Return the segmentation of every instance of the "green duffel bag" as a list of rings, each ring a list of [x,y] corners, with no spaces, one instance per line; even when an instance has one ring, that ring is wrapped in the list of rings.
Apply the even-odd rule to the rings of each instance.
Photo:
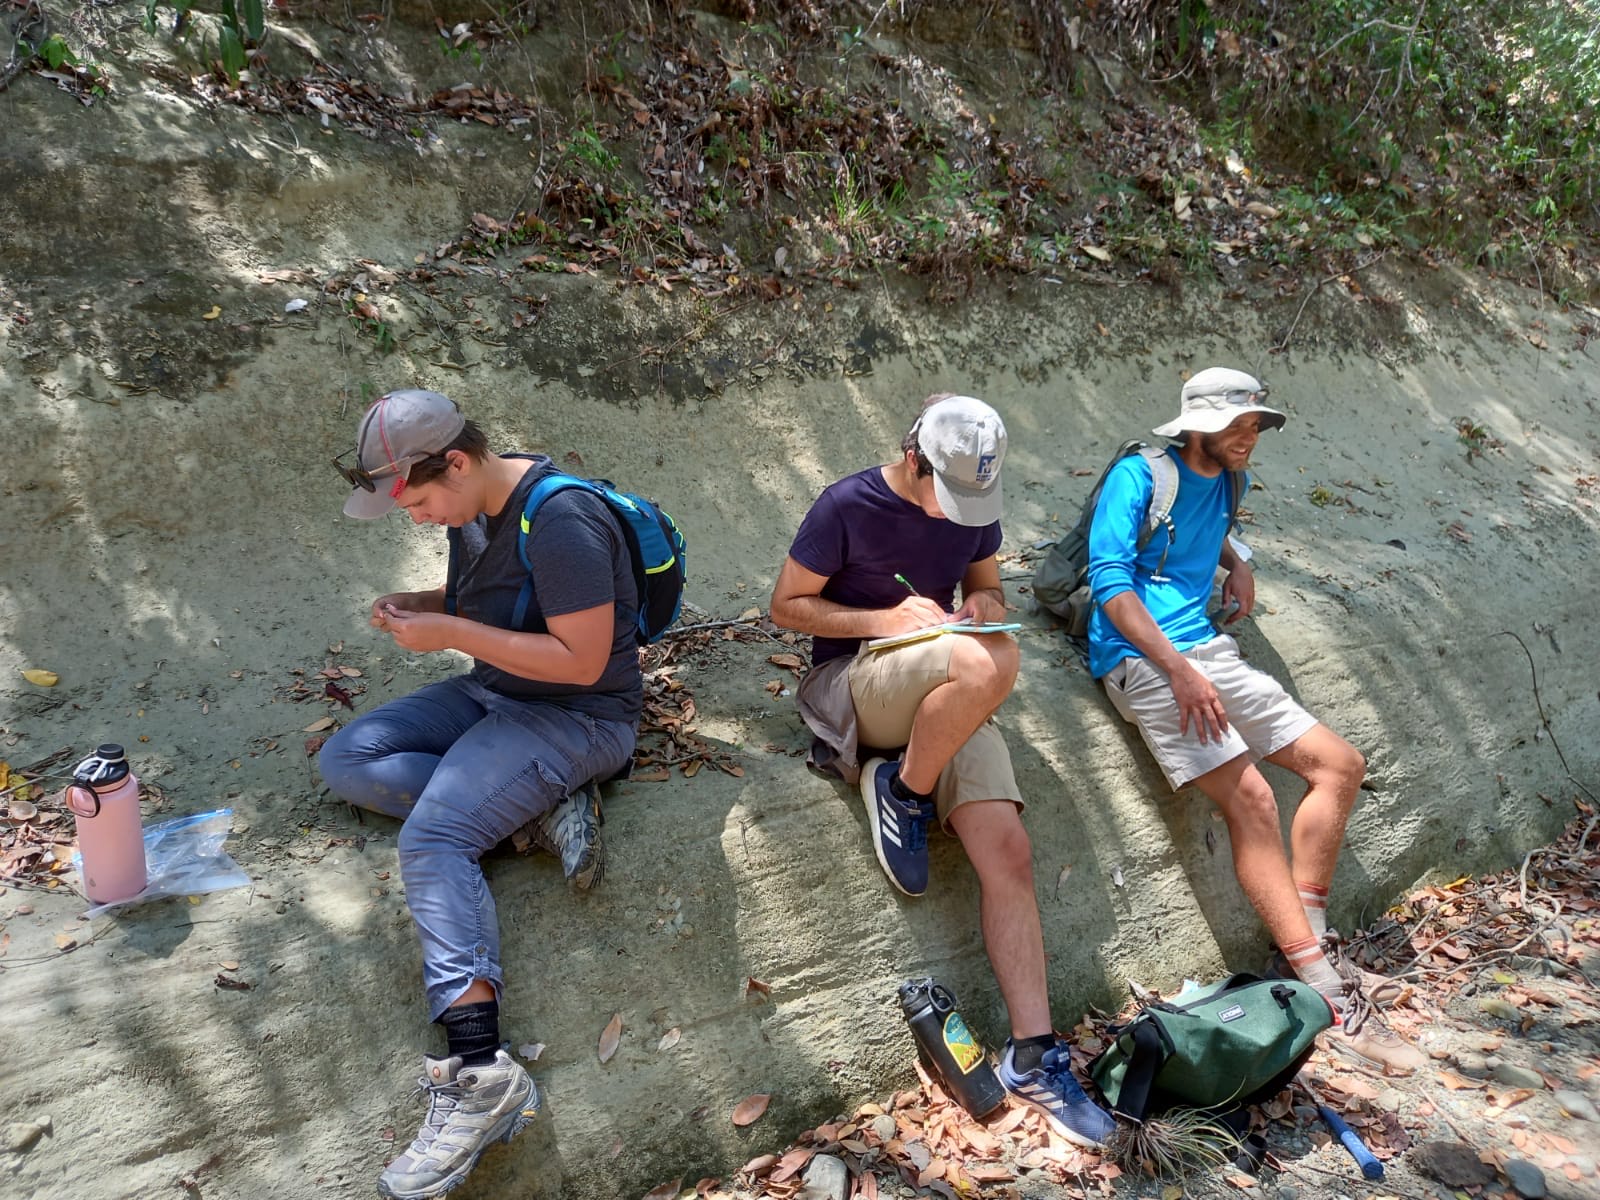
[[[1089,1073],[1116,1113],[1139,1121],[1173,1107],[1228,1111],[1270,1098],[1289,1084],[1313,1050],[1316,1036],[1334,1023],[1333,1009],[1313,987],[1294,979],[1265,980],[1249,974],[1239,974],[1181,997],[1182,1003],[1155,1002],[1146,1006],[1132,1021],[1111,1031],[1114,1041],[1089,1064]]]

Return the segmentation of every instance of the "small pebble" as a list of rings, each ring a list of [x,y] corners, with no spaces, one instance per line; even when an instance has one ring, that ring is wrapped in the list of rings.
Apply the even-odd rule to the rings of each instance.
[[[1587,1176],[1595,1174],[1596,1168],[1595,1159],[1581,1155],[1573,1155],[1568,1157],[1567,1162],[1579,1171],[1580,1175]]]
[[[1494,1078],[1500,1082],[1513,1087],[1541,1090],[1545,1087],[1544,1079],[1537,1071],[1514,1064],[1501,1061],[1494,1068]]]
[[[1514,1190],[1525,1200],[1542,1200],[1547,1194],[1546,1182],[1542,1171],[1532,1164],[1522,1160],[1513,1159],[1506,1162],[1504,1171]]]
[[[1589,1098],[1581,1093],[1567,1089],[1554,1091],[1553,1098],[1557,1105],[1571,1117],[1581,1120],[1600,1123],[1600,1112]]]
[[[873,1118],[872,1127],[880,1142],[886,1143],[898,1135],[898,1128],[895,1119],[891,1116],[884,1114]]]
[[[1398,1113],[1403,1099],[1402,1093],[1392,1089],[1388,1089],[1379,1093],[1375,1102],[1379,1108],[1391,1113]]]
[[[1491,1069],[1487,1059],[1482,1055],[1469,1052],[1462,1052],[1454,1055],[1457,1071],[1464,1076],[1475,1079],[1483,1079],[1489,1076]]]

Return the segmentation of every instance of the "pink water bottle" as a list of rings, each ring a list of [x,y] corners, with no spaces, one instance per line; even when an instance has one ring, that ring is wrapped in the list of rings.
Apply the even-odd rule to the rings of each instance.
[[[93,904],[110,904],[130,899],[145,890],[147,878],[137,778],[131,773],[122,745],[105,743],[76,767],[71,785],[66,790],[66,806],[75,814],[82,865],[82,881],[88,897]]]

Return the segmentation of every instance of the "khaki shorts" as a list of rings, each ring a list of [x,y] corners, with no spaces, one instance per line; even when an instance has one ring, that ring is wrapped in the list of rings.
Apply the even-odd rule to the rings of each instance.
[[[860,744],[889,750],[907,745],[917,708],[933,689],[949,680],[949,662],[957,635],[946,635],[883,651],[862,651],[849,666],[849,685],[857,719]],[[1004,799],[1024,807],[1007,748],[997,725],[990,719],[977,729],[941,773],[934,791],[938,820],[948,829],[949,816],[957,806],[974,801]]]
[[[1316,725],[1316,719],[1291,698],[1273,677],[1245,663],[1239,656],[1237,642],[1229,635],[1220,635],[1182,653],[1216,686],[1230,725],[1222,741],[1200,742],[1192,721],[1187,735],[1180,732],[1178,707],[1168,677],[1143,657],[1127,657],[1102,678],[1114,708],[1128,721],[1137,726],[1174,791],[1245,753],[1255,762],[1290,745]]]

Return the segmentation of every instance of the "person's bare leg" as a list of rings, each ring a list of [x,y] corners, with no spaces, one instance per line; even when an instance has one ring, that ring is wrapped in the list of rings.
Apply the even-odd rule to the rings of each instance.
[[[949,823],[961,842],[979,878],[981,927],[988,956],[1007,1008],[1013,1037],[1018,1039],[1050,1035],[1053,1030],[1048,1002],[1042,930],[1033,880],[1031,845],[1016,805],[1011,800],[990,800],[964,803],[950,813]]]
[[[907,749],[900,760],[899,775],[906,787],[919,794],[931,794],[945,766],[1009,695],[1017,677],[1020,655],[1016,641],[1007,635],[945,635],[954,638],[947,681],[932,689],[923,699],[916,712]]]
[[[1267,758],[1304,779],[1308,786],[1291,825],[1290,842],[1293,879],[1326,890],[1331,883],[1349,817],[1357,800],[1365,769],[1365,758],[1344,739],[1320,723],[1292,743]]]
[[[1314,935],[1299,897],[1281,835],[1275,794],[1256,766],[1243,754],[1192,781],[1221,811],[1229,830],[1236,875],[1242,889],[1279,947],[1300,944]]]
[[[496,994],[492,984],[484,979],[474,979],[461,996],[451,1002],[450,1007],[455,1007],[467,1004],[491,1001],[496,1000]]]

